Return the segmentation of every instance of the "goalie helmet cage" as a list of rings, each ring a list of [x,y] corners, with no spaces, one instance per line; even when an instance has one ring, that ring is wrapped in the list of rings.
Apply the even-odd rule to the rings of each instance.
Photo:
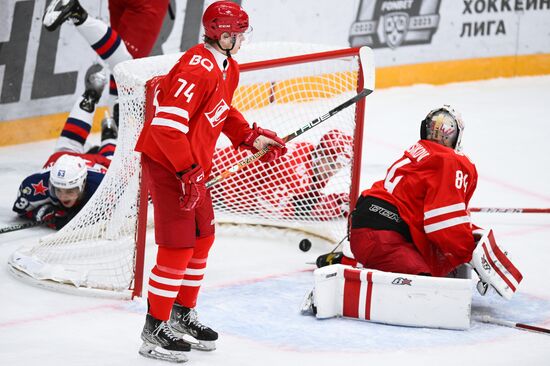
[[[84,209],[60,231],[41,238],[37,246],[17,250],[9,259],[9,270],[16,276],[40,286],[81,294],[127,298],[141,295],[144,269],[145,234],[149,222],[147,212],[148,202],[147,177],[141,174],[140,155],[133,150],[148,111],[146,85],[148,80],[167,73],[182,54],[172,54],[127,61],[115,66],[120,108],[120,128],[117,149],[110,167],[101,185]],[[359,191],[364,112],[364,98],[354,105],[343,110],[289,143],[288,159],[269,164],[254,163],[215,186],[211,190],[217,223],[258,225],[296,230],[334,242],[340,241],[347,233],[347,219],[337,211],[350,212]],[[363,90],[363,77],[359,65],[359,48],[336,49],[325,46],[295,43],[266,43],[250,45],[239,52],[241,78],[232,103],[250,123],[257,121],[261,127],[276,131],[279,136],[285,136]],[[343,167],[332,172],[333,176],[312,195],[301,190],[308,172],[312,172],[313,151],[317,145],[325,147],[322,155],[344,163]],[[250,152],[238,152],[230,146],[229,140],[222,135],[218,143],[213,161],[212,177],[244,157]],[[342,134],[354,138],[351,147],[341,140]],[[342,194],[350,195],[348,200],[341,201]],[[317,197],[325,197],[321,204]],[[313,171],[318,180],[320,173]]]

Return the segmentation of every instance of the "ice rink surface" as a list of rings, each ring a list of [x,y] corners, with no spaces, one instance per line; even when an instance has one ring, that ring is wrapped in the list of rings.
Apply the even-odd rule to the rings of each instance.
[[[313,282],[311,261],[332,247],[318,241],[308,253],[298,250],[299,235],[257,235],[221,230],[212,251],[198,306],[201,321],[220,332],[217,351],[207,353],[194,351],[189,354],[189,365],[332,365],[357,364],[380,365],[548,365],[550,361],[550,336],[473,321],[470,331],[457,331],[391,326],[346,319],[318,320],[298,314],[300,303]],[[476,164],[480,179],[471,207],[550,207],[550,76],[493,80],[436,86],[421,85],[375,91],[367,100],[361,188],[365,189],[376,180],[382,179],[388,166],[418,139],[420,122],[431,108],[449,103],[462,113],[466,126],[463,142],[464,151]],[[13,278],[7,271],[6,261],[14,250],[49,232],[47,228],[33,228],[0,235],[0,365],[165,365],[169,363],[142,358],[137,352],[145,313],[145,300],[121,301],[68,295],[34,287]],[[473,213],[473,222],[482,227],[494,229],[497,242],[507,248],[524,278],[518,293],[509,303],[491,291],[485,298],[474,294],[472,314],[488,314],[498,318],[550,328],[550,214],[503,214]],[[0,227],[19,222],[11,210],[20,181],[40,167],[53,150],[54,140],[44,142],[0,148]],[[151,267],[156,247],[149,241],[147,252],[147,270]]]

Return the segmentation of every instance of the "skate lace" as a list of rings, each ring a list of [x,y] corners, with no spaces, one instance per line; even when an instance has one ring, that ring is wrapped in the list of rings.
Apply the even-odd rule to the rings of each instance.
[[[167,322],[163,322],[154,330],[153,335],[158,336],[161,331],[166,335],[169,339],[174,341],[180,339],[174,333],[172,329],[168,324]]]
[[[190,309],[189,313],[184,316],[183,318],[184,322],[186,322],[191,325],[202,330],[206,329],[207,327],[199,322],[198,317],[198,315],[195,309]]]

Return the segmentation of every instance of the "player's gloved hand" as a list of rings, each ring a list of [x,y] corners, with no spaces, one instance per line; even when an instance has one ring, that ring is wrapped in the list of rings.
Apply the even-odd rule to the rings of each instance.
[[[178,172],[177,175],[180,180],[182,185],[182,195],[180,198],[180,208],[187,211],[195,208],[201,205],[202,202],[206,195],[205,176],[203,169],[198,164],[194,164],[190,167],[182,172]]]
[[[55,217],[55,207],[51,204],[44,204],[36,209],[33,216],[34,220],[39,223],[48,223],[53,221]]]
[[[45,224],[52,229],[59,230],[69,222],[71,218],[65,210],[57,208],[51,204],[45,204],[36,209],[34,213],[33,217],[36,222]]]
[[[251,131],[245,138],[241,146],[255,153],[264,148],[269,146],[269,151],[259,159],[265,163],[270,162],[275,160],[286,153],[287,149],[283,140],[273,131],[261,128],[254,123]]]
[[[47,222],[47,226],[56,230],[59,230],[65,226],[76,214],[77,213],[75,213],[71,215],[66,211],[62,209],[56,209],[55,212],[54,219],[51,221]]]

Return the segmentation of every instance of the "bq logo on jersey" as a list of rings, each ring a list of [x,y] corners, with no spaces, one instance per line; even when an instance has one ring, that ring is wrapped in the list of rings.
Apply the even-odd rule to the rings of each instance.
[[[225,120],[226,116],[227,118],[227,113],[230,109],[226,102],[222,99],[211,111],[205,113],[205,115],[208,120],[212,126],[213,127],[215,127]]]
[[[349,40],[351,46],[356,47],[365,45],[375,48],[387,47],[394,49],[402,45],[411,45],[431,43],[432,36],[436,32],[440,18],[439,14],[440,0],[366,0],[361,0],[355,21],[351,26]]]

